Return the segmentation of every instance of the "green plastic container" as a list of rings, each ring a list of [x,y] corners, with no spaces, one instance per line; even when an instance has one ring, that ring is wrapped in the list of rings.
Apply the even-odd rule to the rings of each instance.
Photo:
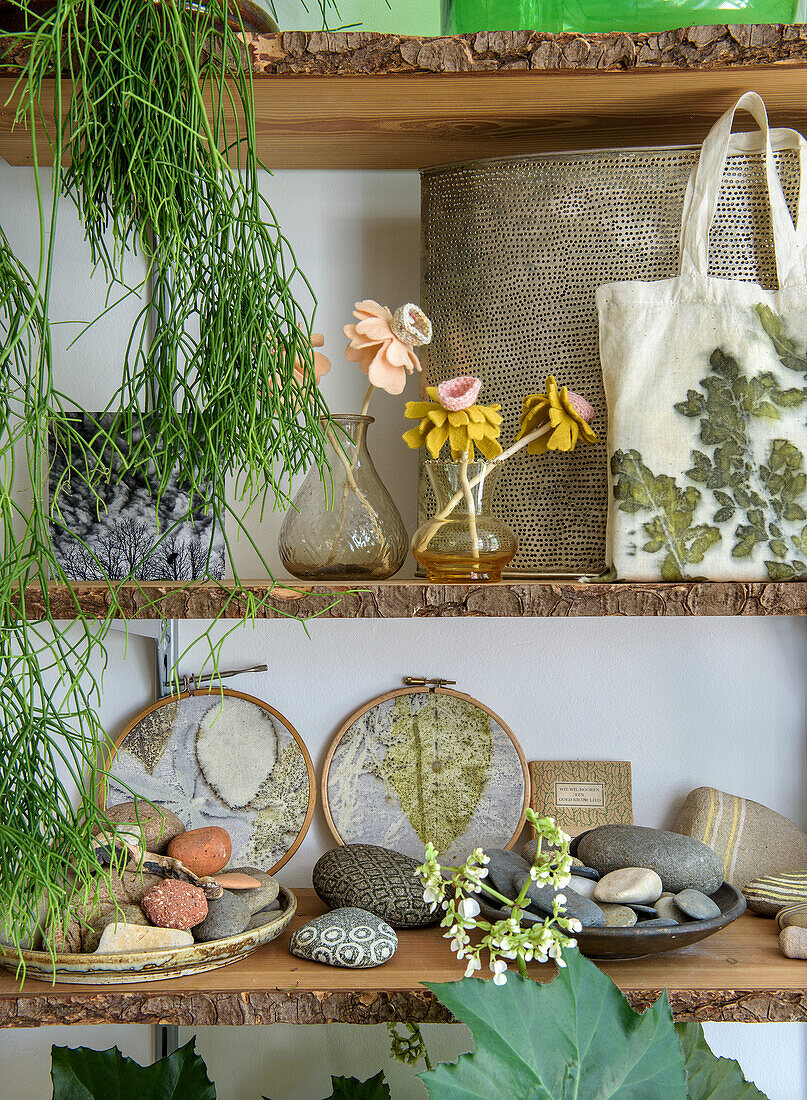
[[[760,23],[794,23],[804,18],[804,0],[443,0],[443,33],[471,33],[479,31],[530,29],[547,32],[659,31],[696,25]]]

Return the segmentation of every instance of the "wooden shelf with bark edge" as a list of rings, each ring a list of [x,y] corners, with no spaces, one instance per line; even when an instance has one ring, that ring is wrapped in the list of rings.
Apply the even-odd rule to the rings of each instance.
[[[11,972],[0,972],[0,1027],[30,1027],[53,1024],[139,1023],[190,1026],[286,1023],[313,1024],[336,1022],[373,1024],[388,1021],[451,1022],[452,1018],[421,982],[459,980],[463,971],[438,928],[399,932],[399,950],[387,965],[359,971],[328,967],[291,957],[287,949],[290,931],[241,962],[200,975],[168,981],[119,986],[67,986],[28,981],[21,992]],[[786,959],[779,952],[775,922],[746,914],[725,930],[686,949],[635,960],[599,963],[601,969],[615,980],[636,1010],[644,1010],[666,986],[675,1017],[680,1020],[755,1022],[807,1021],[807,975],[803,962]],[[291,930],[325,910],[312,890],[298,890],[299,908]],[[555,972],[549,966],[529,965],[530,976],[547,981]]]
[[[486,157],[566,150],[701,142],[716,119],[744,90],[755,89],[765,98],[773,124],[807,129],[807,25],[736,26],[717,25],[650,34],[554,35],[527,31],[487,33],[438,38],[416,38],[366,33],[302,33],[245,36],[245,59],[254,73],[258,152],[269,168],[413,168]],[[23,127],[12,131],[13,105],[7,103],[16,78],[0,75],[0,155],[14,165],[31,164],[30,138]],[[0,31],[0,52],[11,62],[24,60],[24,51]],[[42,90],[45,112],[54,92],[52,79]],[[48,163],[49,150],[44,139],[37,144],[41,164]]]
[[[244,617],[246,609],[245,593],[269,602],[258,611],[258,617],[266,619],[318,617],[336,619],[365,618],[472,617],[742,616],[807,615],[807,582],[780,582],[578,583],[514,580],[482,585],[466,584],[438,585],[415,579],[371,583],[360,586],[282,581],[273,587],[265,581],[248,582],[238,591],[226,583],[191,583],[183,587],[156,582],[118,585],[116,593],[126,619],[209,619],[220,615],[231,620]],[[85,616],[104,619],[110,605],[110,589],[101,582],[75,582],[73,587]],[[49,592],[52,617],[66,620],[75,617],[73,602],[67,587],[52,585]],[[42,594],[33,588],[26,593],[26,616],[32,620],[43,617]]]

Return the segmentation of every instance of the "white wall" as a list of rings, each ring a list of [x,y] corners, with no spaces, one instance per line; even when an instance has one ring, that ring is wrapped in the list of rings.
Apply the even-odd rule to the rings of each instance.
[[[807,826],[803,794],[807,775],[805,732],[807,634],[801,620],[520,620],[314,621],[307,637],[296,623],[280,622],[240,628],[225,645],[224,666],[267,662],[270,672],[234,682],[287,714],[304,738],[318,767],[334,730],[356,706],[410,674],[443,675],[499,712],[520,739],[528,758],[622,757],[633,761],[635,820],[650,825],[669,825],[689,788],[706,783],[760,800]],[[373,296],[392,307],[417,296],[419,187],[416,175],[407,173],[287,173],[267,182],[267,189],[321,300],[318,328],[325,332],[334,367],[322,386],[334,411],[357,408],[364,390],[364,376],[341,359],[342,329],[355,299]],[[330,1072],[367,1076],[386,1064],[386,1029],[325,1028],[201,1029],[198,1036],[223,1100],[255,1100],[263,1093],[277,1100],[315,1100],[326,1095]],[[725,1025],[709,1025],[708,1038],[720,1053],[740,1059],[747,1072],[773,1100],[807,1100],[807,1052],[803,1030],[796,1025]],[[52,1042],[104,1046],[114,1043],[142,1061],[150,1057],[150,1031],[133,1027],[5,1032],[0,1037],[0,1094],[20,1100],[39,1100],[49,1094],[47,1050]],[[119,359],[126,319],[112,319],[88,333],[80,346],[58,356],[64,383],[88,406],[106,401]],[[132,638],[124,664],[122,638],[113,638],[101,716],[114,735],[153,694],[149,644]],[[379,394],[372,452],[411,529],[415,505],[415,456],[400,443],[402,401]],[[103,287],[88,280],[86,256],[75,221],[65,206],[53,313],[63,319],[88,318],[103,300]],[[36,234],[33,190],[27,172],[0,164],[0,221],[31,262]],[[290,886],[309,884],[312,864],[330,841],[319,809],[306,841],[279,877]],[[433,1026],[428,1039],[436,1057],[454,1057],[468,1045],[464,1029]],[[411,1070],[391,1066],[396,1100],[424,1095]],[[266,553],[273,553],[279,519],[274,517],[253,526]],[[183,623],[180,642],[189,644],[206,623]],[[191,652],[180,671],[196,671],[198,659]],[[65,345],[75,329],[59,328],[55,337]]]

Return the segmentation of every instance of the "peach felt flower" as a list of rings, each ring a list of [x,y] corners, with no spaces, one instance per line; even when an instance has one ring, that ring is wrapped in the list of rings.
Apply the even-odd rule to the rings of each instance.
[[[400,394],[405,386],[407,375],[422,369],[413,348],[430,342],[432,333],[431,323],[419,308],[411,303],[401,306],[394,314],[371,299],[355,303],[354,313],[357,323],[344,326],[344,332],[350,342],[344,353],[347,359],[358,364],[363,373],[367,374],[371,385],[394,395]]]
[[[328,373],[331,368],[331,363],[328,357],[322,353],[315,350],[313,355],[314,361],[314,371],[315,381],[318,385],[323,376]],[[304,369],[299,356],[295,357],[294,372],[294,378],[298,385],[302,385],[304,380]],[[317,333],[313,333],[311,340],[311,345],[313,349],[322,348],[325,342],[323,334]]]

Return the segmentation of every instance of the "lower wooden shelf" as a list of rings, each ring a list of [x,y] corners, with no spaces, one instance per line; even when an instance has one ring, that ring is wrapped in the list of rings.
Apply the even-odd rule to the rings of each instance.
[[[287,950],[290,931],[325,910],[313,890],[296,890],[300,907],[289,931],[242,962],[197,976],[147,984],[88,987],[26,982],[21,991],[12,974],[0,973],[0,1027],[32,1027],[54,1024],[174,1024],[179,1026],[332,1023],[373,1024],[390,1021],[452,1022],[452,1018],[421,982],[458,980],[463,970],[437,928],[400,932],[397,956],[383,967],[357,971],[332,968],[294,958]],[[752,1022],[807,1022],[807,962],[788,960],[779,953],[775,922],[746,914],[725,930],[689,948],[644,959],[600,964],[602,969],[616,981],[636,1010],[644,1010],[666,986],[675,1017],[682,1020]],[[533,964],[529,971],[538,980],[550,980],[554,970]]]

